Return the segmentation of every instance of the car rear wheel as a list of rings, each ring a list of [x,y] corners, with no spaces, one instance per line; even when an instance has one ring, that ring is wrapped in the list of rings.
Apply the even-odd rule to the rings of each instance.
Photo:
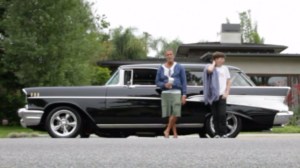
[[[242,127],[242,123],[240,117],[236,115],[231,113],[227,113],[227,119],[226,117],[227,123],[227,132],[229,132],[225,135],[230,138],[235,138],[239,133]],[[215,131],[213,122],[213,118],[211,115],[206,121],[206,126],[205,124],[207,134],[211,137],[214,137],[215,135]]]
[[[56,138],[71,138],[76,137],[80,133],[81,125],[81,118],[77,111],[75,109],[68,107],[59,107],[52,110],[47,117],[46,122],[46,127],[48,132],[51,137]]]

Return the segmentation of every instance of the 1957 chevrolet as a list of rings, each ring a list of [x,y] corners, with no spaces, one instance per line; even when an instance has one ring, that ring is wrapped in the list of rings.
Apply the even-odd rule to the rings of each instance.
[[[67,138],[79,136],[86,137],[93,133],[103,137],[126,137],[130,135],[147,136],[154,136],[161,135],[167,123],[167,119],[161,117],[161,102],[160,98],[161,90],[155,84],[155,76],[160,64],[138,64],[134,65],[124,65],[119,68],[104,86],[59,87],[38,87],[24,88],[23,91],[26,95],[27,103],[25,107],[18,110],[22,126],[40,130],[46,130],[51,137],[62,138]],[[241,130],[253,131],[270,129],[274,126],[287,124],[293,112],[289,110],[285,100],[290,88],[288,87],[256,87],[250,79],[239,69],[228,65],[231,75],[232,84],[230,95],[227,100],[227,124],[229,137],[236,137]],[[178,121],[178,130],[180,135],[191,134],[199,134],[201,138],[209,135],[210,137],[214,136],[214,129],[209,106],[205,105],[203,101],[202,75],[205,64],[182,64],[186,70],[188,86],[187,91],[187,103],[182,108],[182,116]]]

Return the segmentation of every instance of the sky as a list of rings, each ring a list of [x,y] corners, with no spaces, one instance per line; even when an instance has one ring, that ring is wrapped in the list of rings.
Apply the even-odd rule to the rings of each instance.
[[[100,15],[105,14],[111,25],[110,28],[114,28],[120,26],[137,28],[139,32],[148,32],[154,37],[164,37],[170,40],[177,38],[184,43],[194,43],[202,41],[207,41],[211,42],[220,41],[221,24],[226,22],[226,18],[230,19],[230,23],[239,23],[239,18],[238,13],[250,9],[252,18],[258,25],[258,32],[265,40],[265,44],[271,44],[284,45],[289,47],[282,53],[300,53],[300,21],[298,20],[300,17],[299,2],[296,0],[210,0],[206,1],[196,0],[88,0],[95,3],[92,7],[94,13]]]

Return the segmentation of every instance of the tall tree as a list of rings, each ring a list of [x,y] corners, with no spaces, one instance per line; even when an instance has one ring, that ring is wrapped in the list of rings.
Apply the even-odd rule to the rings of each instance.
[[[156,57],[163,57],[164,55],[165,50],[170,49],[174,51],[175,52],[176,52],[180,44],[182,44],[182,41],[178,39],[176,39],[169,41],[164,38],[160,37],[161,38],[153,39],[150,44],[150,48],[156,52]]]
[[[2,61],[4,51],[3,46],[3,42],[5,33],[4,28],[2,24],[0,24],[0,74],[2,74],[3,70],[3,65],[1,59]],[[8,0],[1,0],[0,3],[0,20],[3,20],[5,11],[6,11],[7,1]]]
[[[264,43],[264,38],[261,37],[258,32],[258,26],[256,22],[254,24],[251,17],[251,12],[249,9],[248,11],[240,12],[239,14],[241,27],[242,29],[242,42],[245,43],[253,43],[260,44]],[[227,22],[229,21],[227,18]]]
[[[97,55],[98,38],[97,34],[90,10],[88,5],[81,0],[31,0],[25,1],[11,0],[3,23],[6,28],[7,37],[4,40],[5,55],[4,60],[5,67],[16,76],[24,86],[34,85],[38,86],[53,85],[76,85],[88,83],[90,79],[87,75],[89,69],[88,65],[90,58]]]
[[[15,114],[16,109],[23,103],[23,97],[20,91],[22,87],[37,86],[77,85],[89,84],[93,75],[94,69],[91,61],[98,57],[101,47],[99,47],[103,40],[103,36],[98,27],[107,26],[108,23],[102,20],[99,24],[94,24],[100,21],[94,18],[90,10],[90,5],[84,0],[28,0],[24,1],[16,0],[7,0],[3,8],[5,10],[0,21],[0,28],[5,32],[1,39],[0,44],[3,48],[3,52],[1,56],[0,87],[0,97],[4,99],[0,103],[0,112]]]
[[[148,50],[146,41],[148,37],[148,34],[143,33],[145,34],[142,36],[138,36],[134,34],[135,30],[134,28],[128,28],[124,29],[123,27],[120,27],[113,29],[111,35],[111,41],[113,49],[112,48],[112,53],[110,54],[110,58],[114,60],[125,59],[135,59],[146,58]]]

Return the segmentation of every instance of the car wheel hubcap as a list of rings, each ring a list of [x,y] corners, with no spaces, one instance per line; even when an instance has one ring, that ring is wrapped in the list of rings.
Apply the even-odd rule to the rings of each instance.
[[[235,114],[227,113],[226,122],[227,130],[228,134],[227,132],[226,136],[229,136],[233,134],[236,130],[238,126],[238,120],[237,116],[233,115]],[[213,117],[210,117],[210,126],[213,134],[215,134],[215,130],[213,121]]]
[[[53,114],[50,120],[50,125],[51,129],[53,132],[55,134],[62,137],[71,135],[76,129],[77,127],[77,119],[73,112],[72,112],[69,110],[59,110]]]

